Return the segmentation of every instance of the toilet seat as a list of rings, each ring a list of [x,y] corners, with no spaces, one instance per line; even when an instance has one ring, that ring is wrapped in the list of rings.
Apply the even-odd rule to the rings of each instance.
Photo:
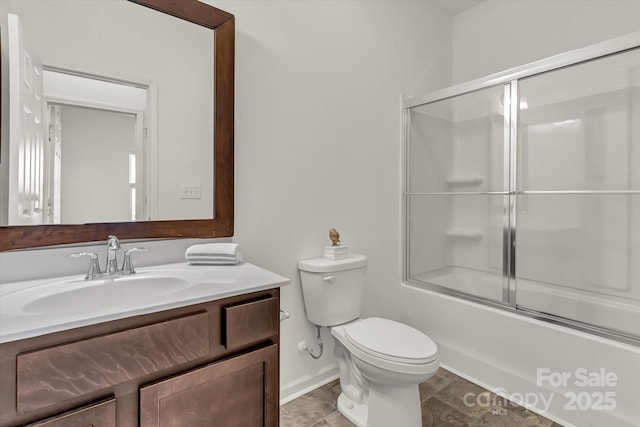
[[[429,364],[437,359],[438,353],[436,344],[427,336],[418,330],[407,325],[387,319],[373,317],[360,320],[345,326],[344,335],[351,344],[365,354],[387,361],[401,364],[418,365]]]
[[[399,374],[414,375],[422,375],[436,372],[439,365],[437,347],[430,338],[418,331],[406,325],[400,324],[398,328],[405,332],[409,329],[415,331],[418,335],[408,332],[409,336],[415,338],[417,342],[422,343],[417,347],[423,349],[421,356],[416,357],[410,353],[399,354],[399,351],[377,346],[369,342],[358,333],[364,330],[366,334],[379,334],[382,342],[391,342],[383,338],[390,336],[388,325],[384,322],[393,322],[386,319],[371,318],[369,319],[359,319],[347,324],[331,327],[331,333],[336,339],[345,346],[352,356],[380,369]],[[405,344],[399,344],[398,348],[406,349],[406,347],[411,345],[411,341],[404,341]],[[374,349],[369,348],[357,339],[361,338]],[[346,328],[351,329],[351,338],[347,337]],[[356,328],[352,328],[361,322],[365,322],[363,326]],[[427,342],[434,346],[432,350],[428,350]],[[407,337],[404,333],[400,331],[400,336]],[[393,326],[392,332],[398,331]],[[369,323],[370,319],[377,319]],[[377,328],[380,324],[385,326]]]

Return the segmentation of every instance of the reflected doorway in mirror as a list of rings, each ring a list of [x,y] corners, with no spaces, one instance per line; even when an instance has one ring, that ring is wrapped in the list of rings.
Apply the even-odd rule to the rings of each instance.
[[[17,89],[10,92],[9,101],[10,118],[9,127],[10,131],[9,162],[12,166],[8,171],[6,196],[0,197],[0,201],[6,197],[8,209],[6,214],[8,224],[24,225],[42,224],[44,204],[44,180],[43,173],[45,150],[45,134],[43,120],[44,103],[42,97],[43,78],[41,61],[24,32],[23,27],[17,15],[8,13],[9,69],[10,85]]]
[[[148,139],[147,124],[148,113],[146,88],[131,82],[109,81],[97,77],[44,69],[45,85],[44,96],[47,112],[45,119],[49,130],[45,179],[45,191],[47,203],[46,224],[68,224],[92,222],[129,221],[148,219],[149,187],[153,179],[149,174],[158,172],[150,166],[150,159],[157,157],[157,141]]]

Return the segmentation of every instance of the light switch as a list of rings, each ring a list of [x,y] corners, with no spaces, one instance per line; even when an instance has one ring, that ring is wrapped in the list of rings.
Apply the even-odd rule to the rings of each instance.
[[[201,186],[197,185],[184,185],[184,183],[181,187],[181,193],[180,198],[183,199],[201,199]]]

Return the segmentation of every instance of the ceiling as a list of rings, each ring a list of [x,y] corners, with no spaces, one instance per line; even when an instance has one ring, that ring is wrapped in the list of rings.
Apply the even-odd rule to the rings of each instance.
[[[429,0],[431,1],[446,12],[451,16],[454,16],[471,8],[479,4],[485,0]]]

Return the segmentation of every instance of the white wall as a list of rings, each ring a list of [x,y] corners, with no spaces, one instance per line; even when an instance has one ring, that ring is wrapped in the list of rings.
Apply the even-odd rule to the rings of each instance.
[[[636,0],[486,0],[478,5],[456,16],[453,21],[452,43],[453,47],[453,83],[459,83],[574,49],[587,46],[602,41],[639,30],[640,26],[640,1]]]
[[[88,222],[130,221],[129,154],[135,146],[135,117],[110,111],[68,106],[61,106],[62,131],[61,146],[61,224],[80,224]]]
[[[400,282],[400,199],[401,93],[412,94],[430,91],[450,84],[450,18],[428,2],[400,1],[360,1],[336,2],[314,1],[207,1],[236,15],[236,241],[240,243],[247,259],[292,279],[291,285],[282,291],[282,307],[293,315],[282,324],[281,353],[283,399],[332,374],[333,357],[330,334],[324,334],[325,355],[318,362],[296,351],[299,340],[315,341],[315,329],[306,321],[296,260],[321,256],[331,227],[339,229],[343,243],[351,246],[351,252],[369,255],[368,277],[370,289],[396,289]],[[375,300],[376,292],[367,295]]]
[[[521,393],[543,393],[544,397],[553,399],[547,416],[565,425],[588,426],[636,426],[640,416],[637,398],[640,394],[640,349],[635,347],[461,300],[406,286],[377,289],[375,303],[369,306],[377,313],[387,311],[389,316],[416,326],[427,333],[438,343],[442,363],[472,380],[493,390],[503,389],[506,394]],[[453,81],[458,83],[632,32],[640,30],[640,5],[639,1],[555,0],[489,0],[453,18]],[[594,398],[593,392],[614,391],[617,406],[615,411],[569,410],[565,406],[570,400],[563,394],[568,391],[587,394],[585,398]],[[584,368],[591,372],[598,372],[601,368],[618,375],[615,387],[581,388],[574,385],[576,368]],[[565,387],[550,387],[546,384],[537,385],[537,368],[547,368],[554,372],[567,372],[574,375]],[[397,300],[402,310],[390,309],[385,301]],[[536,409],[543,408],[540,400]]]

